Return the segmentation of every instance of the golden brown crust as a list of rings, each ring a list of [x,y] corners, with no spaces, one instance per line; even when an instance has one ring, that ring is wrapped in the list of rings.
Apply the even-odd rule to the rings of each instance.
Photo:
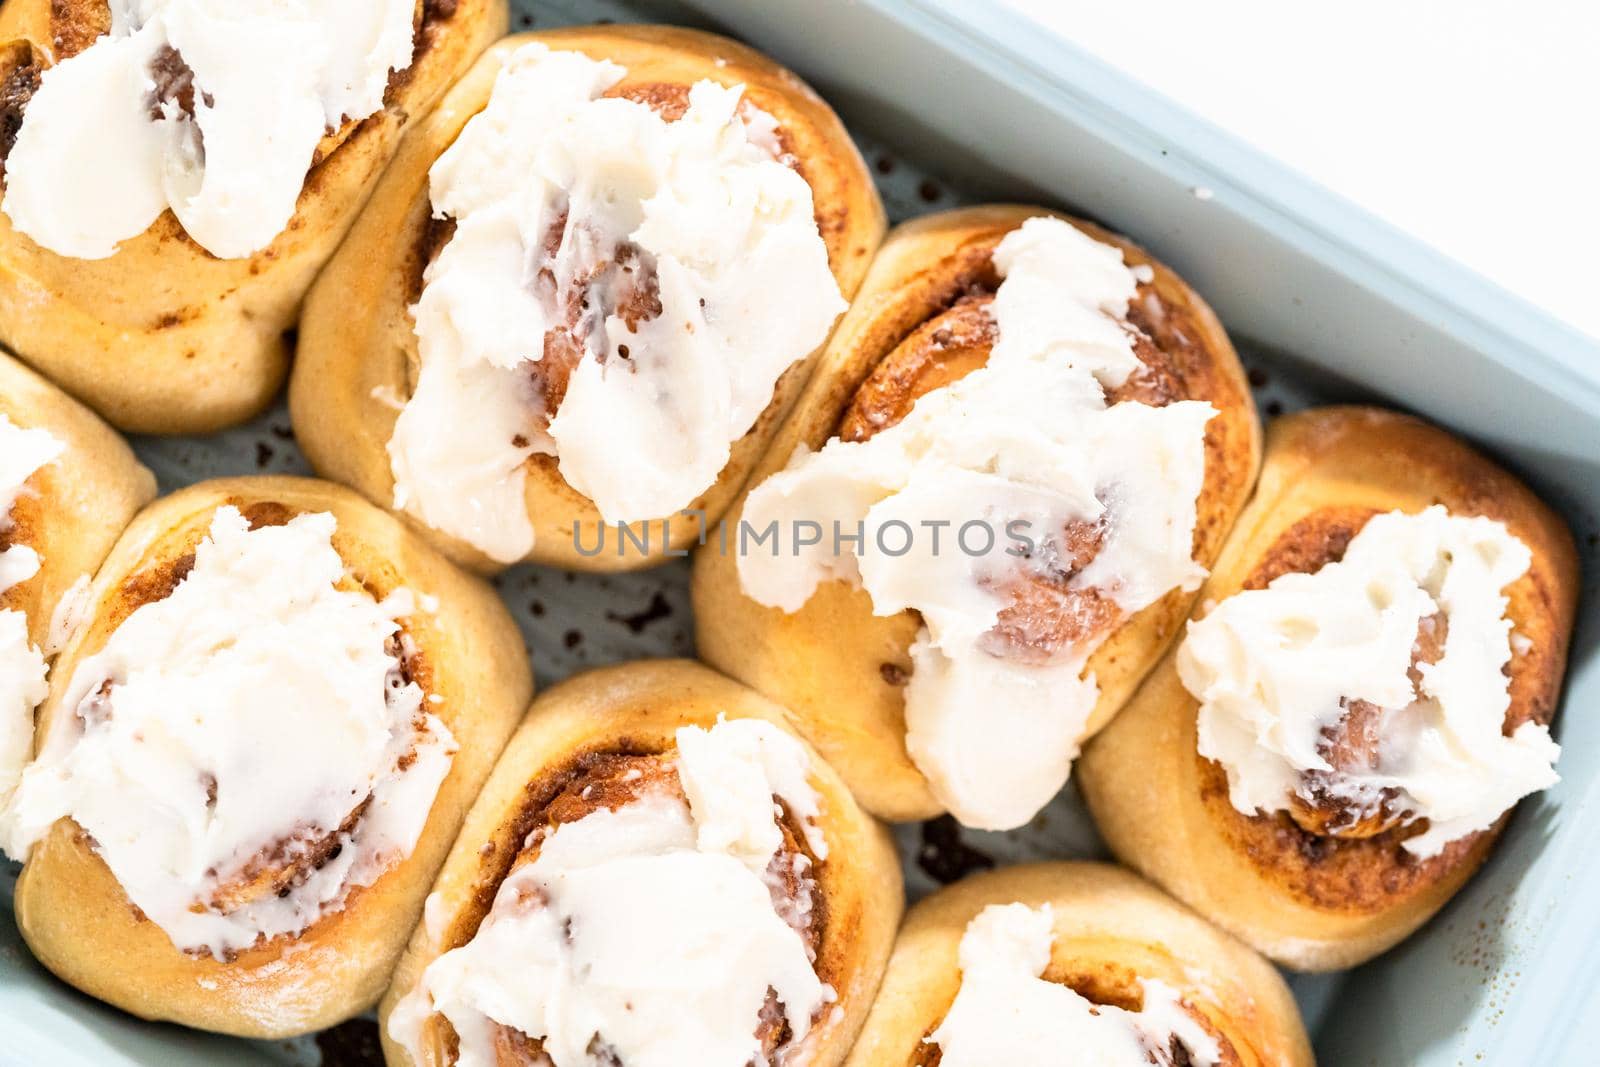
[[[867,594],[842,582],[824,583],[794,615],[763,607],[742,595],[733,554],[713,543],[697,553],[692,587],[701,657],[795,710],[807,734],[852,786],[865,807],[888,820],[926,819],[941,809],[906,753],[903,688],[912,668],[909,650],[920,624],[913,612],[875,618]],[[1052,213],[1036,207],[997,206],[962,210],[925,218],[896,229],[877,258],[855,304],[837,329],[814,378],[747,485],[753,487],[784,466],[797,447],[817,448],[840,431],[855,432],[907,404],[918,374],[899,375],[900,363],[875,381],[872,374],[927,324],[996,285],[990,255],[1001,239],[1028,218]],[[1180,382],[1183,395],[1211,401],[1220,411],[1206,430],[1206,481],[1198,503],[1194,558],[1204,564],[1213,560],[1252,486],[1259,463],[1259,428],[1246,381],[1231,345],[1211,311],[1175,274],[1124,239],[1085,222],[1070,220],[1095,238],[1120,247],[1130,265],[1150,267],[1154,280],[1141,285],[1129,315],[1152,339],[1142,358],[1161,382]],[[1102,692],[1084,736],[1091,735],[1110,719],[1161,655],[1189,608],[1193,595],[1176,590],[1115,628],[1089,662]],[[972,363],[985,342],[962,334],[952,339],[963,352],[958,363]],[[1040,635],[1019,617],[1016,637],[1025,641]],[[1133,399],[1158,399],[1169,387],[1163,386]],[[735,529],[743,501],[724,520]],[[925,340],[935,347],[947,343],[929,335]],[[933,372],[945,377],[964,366]]]
[[[1320,970],[1353,965],[1382,951],[1411,933],[1443,905],[1480,865],[1506,823],[1450,843],[1437,857],[1418,861],[1399,845],[1422,829],[1419,824],[1358,836],[1313,833],[1286,814],[1243,816],[1229,802],[1225,771],[1196,753],[1196,703],[1179,682],[1171,652],[1121,715],[1089,748],[1080,761],[1080,784],[1103,833],[1117,854],[1204,914],[1274,958],[1297,968]],[[1488,516],[1504,523],[1533,551],[1530,571],[1506,590],[1514,629],[1530,641],[1529,652],[1512,658],[1507,730],[1525,721],[1550,722],[1559,696],[1578,589],[1576,552],[1566,526],[1521,483],[1449,434],[1413,418],[1370,408],[1327,408],[1280,419],[1269,428],[1267,457],[1257,495],[1241,518],[1200,597],[1202,604],[1219,601],[1242,588],[1256,588],[1287,571],[1313,571],[1341,553],[1370,516],[1392,510],[1415,512],[1439,503],[1455,514]]]
[[[36,647],[45,648],[53,615],[62,598],[82,578],[91,577],[131,517],[155,495],[155,479],[136,459],[127,443],[86,408],[4,353],[0,353],[0,412],[20,427],[44,429],[66,446],[62,456],[31,477],[7,516],[0,516],[0,550],[13,545],[27,545],[40,555],[40,573],[0,594],[0,609],[20,610],[27,616],[30,639]]]
[[[969,922],[988,906],[1016,903],[1053,909],[1055,941],[1045,979],[1068,985],[1090,1000],[1137,1010],[1143,999],[1138,979],[1158,979],[1176,989],[1183,1007],[1218,1041],[1222,1064],[1239,1067],[1311,1067],[1312,1054],[1294,1002],[1280,976],[1261,958],[1130,873],[1104,864],[1052,863],[1019,866],[971,877],[926,899],[911,909],[897,940],[879,996],[846,1067],[934,1067],[937,1049],[923,1041],[940,1024],[961,987],[958,946]]]
[[[349,580],[381,597],[401,587],[438,600],[438,609],[402,620],[415,651],[405,656],[409,674],[430,696],[428,706],[448,727],[460,746],[413,854],[295,938],[282,937],[246,950],[226,961],[187,955],[130,905],[119,883],[76,823],[63,818],[35,848],[18,881],[15,905],[19,928],[36,957],[66,982],[138,1016],[244,1036],[281,1037],[324,1027],[370,1007],[381,992],[461,819],[531,693],[532,680],[520,634],[493,590],[455,568],[394,519],[339,487],[303,478],[232,478],[195,485],[156,502],[133,520],[91,585],[89,622],[63,650],[38,724],[41,737],[59,714],[73,672],[137,606],[168,595],[186,570],[218,506],[238,505],[254,523],[281,523],[300,512],[333,512],[338,522],[333,545],[349,566]]]
[[[266,406],[281,384],[289,362],[283,333],[293,325],[308,286],[338,244],[413,120],[427,113],[448,85],[507,27],[506,0],[458,0],[452,5],[422,4],[414,65],[391,81],[384,109],[323,139],[290,224],[269,246],[249,259],[217,260],[189,239],[170,212],[108,259],[91,261],[58,256],[32,243],[0,215],[0,341],[124,430],[161,433],[213,431],[241,421]],[[48,65],[91,44],[105,29],[105,0],[8,0],[0,10],[0,80],[21,67]],[[5,109],[0,106],[0,133],[4,133]]]
[[[387,1034],[387,1021],[398,1000],[412,990],[429,962],[472,939],[507,874],[523,853],[528,835],[557,817],[581,816],[594,804],[624,803],[633,789],[605,771],[615,761],[638,767],[672,751],[675,731],[686,724],[710,728],[720,717],[761,719],[794,733],[789,713],[743,687],[693,662],[645,661],[590,672],[561,683],[536,700],[476,801],[433,889],[429,921],[418,926],[380,1009],[386,1060],[393,1067],[445,1067],[453,1060],[453,1041],[447,1022],[436,1016],[425,1025],[423,1060],[416,1061]],[[885,829],[859,810],[845,786],[820,758],[814,758],[811,783],[821,796],[821,826],[829,856],[813,868],[822,909],[815,964],[818,974],[839,992],[838,1008],[818,1021],[806,1043],[810,1063],[831,1067],[841,1063],[862,1023],[886,961],[903,902],[899,866]],[[569,788],[580,779],[600,784],[602,792],[574,804]]]
[[[517,35],[499,43],[453,89],[442,106],[409,136],[354,229],[309,296],[289,395],[297,436],[319,473],[348,484],[387,507],[394,497],[387,447],[401,402],[414,387],[418,363],[415,334],[408,309],[417,294],[422,270],[448,235],[448,228],[430,223],[427,170],[470,118],[485,106],[504,57],[530,41],[618,62],[629,71],[616,90],[671,114],[683,87],[702,79],[745,86],[748,100],[777,119],[781,143],[813,190],[818,222],[838,285],[847,298],[854,294],[883,235],[883,210],[865,164],[834,113],[794,75],[741,44],[699,32],[655,26],[604,26]],[[629,570],[665,561],[661,521],[649,522],[651,552],[580,554],[574,545],[573,523],[592,529],[601,521],[592,503],[565,483],[550,456],[529,459],[526,499],[537,538],[530,559],[583,570]],[[734,449],[717,482],[685,507],[703,511],[713,523],[735,494],[802,388],[817,358],[815,353],[790,367],[780,380],[768,407]],[[496,569],[491,559],[457,539],[434,531],[434,540],[453,557],[481,570]],[[671,523],[670,548],[680,553],[702,533],[698,520],[677,515]]]

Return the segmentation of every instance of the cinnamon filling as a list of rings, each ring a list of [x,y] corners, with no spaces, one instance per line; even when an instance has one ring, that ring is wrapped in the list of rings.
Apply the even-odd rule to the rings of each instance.
[[[842,441],[861,443],[904,420],[920,397],[955,382],[986,365],[1000,334],[991,308],[1001,280],[991,261],[991,250],[968,250],[950,258],[959,278],[942,311],[918,325],[871,369],[842,415],[835,435]],[[1052,539],[1040,543],[1029,570],[1008,582],[1008,601],[984,642],[991,654],[1030,663],[1046,663],[1062,648],[1088,643],[1112,631],[1122,620],[1122,612],[1106,590],[1081,585],[1075,580],[1102,550],[1113,516],[1106,514],[1096,522],[1070,521]],[[1179,359],[1168,348],[1193,345],[1171,318],[1152,286],[1142,283],[1130,307],[1126,329],[1141,367],[1119,385],[1104,388],[1108,406],[1127,401],[1160,408],[1188,397]],[[1164,347],[1149,331],[1164,334]]]
[[[28,51],[28,59],[12,67],[0,81],[0,180],[4,179],[4,164],[14,146],[22,125],[24,109],[41,84],[42,68],[32,57],[30,47],[25,44],[17,46]]]
[[[45,502],[52,492],[50,468],[46,467],[32,473],[24,484],[28,487],[13,499],[8,510],[0,513],[0,556],[15,546],[24,546],[32,549],[43,559],[49,556],[49,527]],[[27,607],[23,599],[30,582],[26,581],[7,588],[0,588],[0,609],[11,607],[26,611]]]
[[[1374,797],[1354,798],[1338,787],[1342,774],[1378,768],[1386,721],[1396,712],[1364,700],[1346,701],[1341,719],[1323,730],[1318,749],[1334,770],[1306,772],[1303,788],[1291,799],[1288,816],[1299,829],[1316,837],[1364,840],[1398,830],[1412,813],[1404,808],[1396,791],[1387,788]],[[1343,559],[1350,543],[1375,512],[1369,509],[1327,509],[1303,518],[1282,534],[1243,585],[1246,590],[1263,589],[1286,573],[1313,573]],[[1443,656],[1449,628],[1447,616],[1440,612],[1420,620],[1409,675],[1413,687],[1421,687],[1421,665],[1437,663]]]
[[[55,63],[72,58],[112,31],[110,7],[104,0],[52,0],[50,21],[55,47]],[[43,68],[26,41],[17,41],[6,47],[23,50],[27,57],[16,60],[0,82],[0,182],[4,181],[6,161],[20,131],[26,106],[38,89]],[[192,70],[172,46],[163,46],[153,58],[150,72],[154,85],[149,98],[151,119],[163,118],[162,104],[175,103],[178,113],[191,120],[196,116]],[[385,95],[385,105],[414,74],[417,59],[432,45],[442,23],[455,16],[459,0],[418,0],[413,64],[390,73]],[[348,117],[340,129],[328,131],[334,143],[319,146],[311,162],[312,169],[325,160],[350,131]],[[198,150],[203,148],[197,126],[192,133]],[[208,108],[214,102],[209,93],[202,96]]]
[[[583,756],[548,789],[530,783],[530,794],[547,793],[547,800],[535,800],[513,829],[522,844],[514,858],[480,896],[492,899],[500,884],[511,873],[538,859],[542,843],[560,826],[576,822],[599,811],[613,811],[649,795],[665,795],[687,804],[673,760],[667,755],[596,753]],[[810,850],[797,820],[778,797],[774,797],[783,843],[769,866],[767,880],[775,911],[796,930],[813,960],[820,950],[826,918],[825,899],[812,875],[822,866]],[[750,1067],[777,1067],[793,1035],[784,1007],[770,988],[753,1030],[762,1045],[762,1057],[751,1061]],[[496,1067],[553,1067],[542,1040],[505,1025],[495,1026],[493,1043]],[[628,1067],[598,1033],[588,1051],[598,1064]],[[538,893],[527,893],[512,903],[515,908],[538,909],[547,905]],[[453,1032],[446,1031],[450,1063],[458,1059],[458,1041]],[[491,845],[485,856],[492,859],[496,850]],[[458,944],[471,939],[470,931]]]
[[[631,334],[663,312],[654,257],[631,241],[623,241],[607,251],[598,247],[599,231],[587,222],[571,220],[563,209],[547,230],[541,246],[542,258],[532,286],[559,324],[544,334],[541,360],[529,362],[529,375],[543,403],[541,430],[549,424],[564,397],[571,374],[587,352],[602,364],[610,360],[603,324],[613,315],[621,318]],[[558,273],[557,266],[563,251],[578,267],[569,273]],[[617,347],[616,354],[625,364],[634,355],[624,342]]]
[[[178,113],[192,121],[196,116],[194,73],[180,53],[170,45],[163,45],[152,58],[150,69],[153,85],[149,101],[149,115],[153,121],[169,116],[168,105],[174,105]],[[214,101],[210,94],[201,94],[206,107],[213,107]]]
[[[583,220],[572,220],[564,208],[547,228],[540,245],[540,258],[532,286],[558,324],[544,333],[539,360],[530,360],[526,370],[539,406],[533,429],[546,432],[564,398],[572,374],[587,352],[604,364],[614,357],[626,363],[637,355],[625,341],[612,351],[607,348],[603,325],[612,314],[622,319],[630,333],[663,314],[655,259],[635,242],[624,240],[609,248],[600,247],[598,229]],[[659,81],[616,85],[602,94],[603,98],[624,99],[647,106],[667,123],[679,121],[690,109],[690,84]],[[421,295],[424,273],[454,234],[455,220],[430,218],[416,246],[410,291],[413,303]],[[783,128],[773,130],[779,161],[803,174],[803,167],[791,151]],[[563,252],[578,268],[565,277],[555,269]],[[747,96],[739,102],[739,112],[748,120],[757,109]],[[453,13],[456,0],[443,0]]]
[[[417,0],[414,22],[414,51],[412,63],[405,68],[390,71],[384,94],[384,106],[388,108],[397,105],[397,96],[415,75],[421,59],[434,45],[447,28],[443,24],[453,18],[459,7],[459,0]],[[325,145],[318,150],[313,167],[327,156],[332,147]]]
[[[1301,828],[1313,834],[1354,838],[1370,838],[1398,826],[1412,814],[1401,805],[1398,791],[1385,787],[1378,796],[1356,799],[1341,792],[1338,785],[1342,774],[1378,769],[1385,724],[1392,711],[1362,699],[1344,703],[1345,713],[1337,723],[1323,729],[1318,752],[1333,766],[1331,771],[1308,771],[1303,789],[1291,799],[1290,815]],[[1421,691],[1420,665],[1437,663],[1443,656],[1449,618],[1441,612],[1421,619],[1412,652],[1409,680]]]

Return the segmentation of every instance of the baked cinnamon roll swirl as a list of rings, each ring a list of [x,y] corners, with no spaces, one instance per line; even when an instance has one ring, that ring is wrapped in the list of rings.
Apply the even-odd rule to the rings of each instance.
[[[687,661],[658,661],[604,669],[566,681],[537,700],[466,820],[380,1012],[386,1058],[393,1067],[584,1067],[599,1062],[639,1067],[839,1064],[855,1038],[880,979],[902,904],[899,869],[884,829],[862,813],[834,773],[791,732],[785,711],[727,679]]]
[[[393,519],[343,489],[302,479],[258,478],[203,483],[158,501],[134,520],[99,571],[88,593],[85,620],[59,657],[40,717],[38,755],[24,773],[10,810],[13,856],[25,862],[14,899],[19,929],[39,960],[67,982],[138,1016],[245,1036],[286,1036],[330,1025],[373,1004],[385,986],[448,845],[532,690],[520,634],[491,589],[460,572]]]
[[[155,494],[154,478],[137,461],[126,443],[92,413],[9,357],[0,353],[0,850],[6,850],[11,827],[5,811],[33,747],[34,709],[47,695],[46,666],[78,619],[88,580],[134,513]]]
[[[8,0],[0,18],[0,341],[122,429],[144,432],[208,432],[241,421],[267,405],[289,366],[285,340],[312,279],[341,240],[405,131],[506,27],[505,0],[358,0],[215,4],[186,0]]]
[[[607,26],[518,35],[493,48],[409,139],[307,303],[290,395],[297,436],[319,471],[419,520],[452,555],[484,570],[527,558],[591,571],[636,568],[682,554],[715,522],[771,438],[883,235],[883,213],[869,174],[837,117],[794,75],[732,41],[686,30]]]
[[[978,1067],[999,1063],[1047,1066],[1087,1063],[1169,1067],[1310,1067],[1314,1060],[1295,1004],[1283,980],[1267,962],[1141,880],[1118,868],[1088,862],[1021,866],[979,875],[936,893],[912,908],[897,940],[883,986],[847,1067]]]
[[[1564,524],[1517,480],[1453,437],[1418,420],[1374,409],[1331,407],[1281,419],[1271,427],[1260,488],[1223,551],[1184,638],[1082,760],[1081,783],[1101,831],[1117,854],[1211,919],[1270,956],[1299,969],[1332,969],[1360,963],[1406,937],[1443,906],[1487,857],[1518,799],[1554,783],[1557,746],[1550,736],[1574,617],[1579,575],[1574,545]]]
[[[1110,719],[1165,649],[1254,481],[1259,427],[1237,357],[1209,309],[1181,280],[1129,243],[1096,227],[1023,206],[963,210],[908,224],[891,236],[799,405],[774,442],[720,541],[699,550],[692,587],[701,656],[789,707],[869,810],[891,819],[925,818],[947,809],[968,825],[1001,830],[1026,823],[1062,787],[1080,742]]]

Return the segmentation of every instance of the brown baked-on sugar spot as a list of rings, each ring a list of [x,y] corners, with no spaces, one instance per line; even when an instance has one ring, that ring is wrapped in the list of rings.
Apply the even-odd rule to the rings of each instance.
[[[319,1032],[314,1039],[321,1058],[319,1067],[383,1067],[384,1061],[377,1022],[370,1019],[354,1019]]]
[[[920,830],[921,844],[916,857],[919,868],[942,885],[952,884],[977,871],[992,869],[997,863],[992,857],[966,843],[959,822],[952,816],[947,814],[922,822]]]
[[[625,626],[632,634],[640,634],[655,622],[669,618],[673,615],[673,607],[661,591],[653,593],[649,602],[645,608],[639,611],[625,614],[610,610],[606,611],[606,618]]]
[[[445,936],[444,948],[455,948],[468,942],[496,902],[500,886],[512,872],[536,860],[543,841],[561,825],[576,822],[598,810],[614,811],[645,796],[663,793],[684,800],[675,764],[669,756],[622,743],[615,751],[582,753],[566,765],[528,783],[521,808],[480,851],[480,869],[472,901]],[[796,927],[813,959],[819,952],[827,919],[826,900],[813,877],[821,864],[811,852],[797,820],[779,798],[773,797],[784,842],[767,873],[775,909],[793,923],[792,916],[805,915],[805,923]],[[550,1067],[542,1041],[502,1025],[495,1028],[495,1062],[504,1067]],[[775,1067],[792,1032],[775,993],[770,991],[753,1029],[767,1053],[752,1067]],[[587,1052],[601,1063],[620,1062],[600,1034]],[[438,1017],[447,1049],[459,1049],[459,1039],[446,1020]],[[540,893],[513,902],[515,907],[546,907]],[[804,894],[809,897],[809,908],[790,907]],[[818,973],[826,982],[833,976]]]

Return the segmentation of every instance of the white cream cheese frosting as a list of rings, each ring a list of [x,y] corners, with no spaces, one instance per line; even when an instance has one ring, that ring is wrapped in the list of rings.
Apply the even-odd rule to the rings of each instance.
[[[457,747],[446,725],[423,707],[423,693],[402,671],[407,640],[394,616],[414,599],[405,595],[380,604],[365,594],[338,587],[346,568],[331,542],[336,520],[327,513],[300,515],[284,526],[251,528],[235,507],[221,507],[195,552],[193,569],[166,598],[137,607],[113,632],[100,650],[80,662],[67,684],[61,708],[17,792],[9,853],[20,860],[59,818],[70,817],[84,830],[133,903],[183,950],[220,957],[281,935],[295,935],[411,853]],[[247,892],[270,871],[304,862],[284,891]]]
[[[1487,518],[1454,516],[1437,504],[1418,514],[1388,513],[1372,517],[1350,543],[1342,560],[1308,573],[1285,573],[1263,589],[1236,593],[1191,624],[1176,661],[1182,682],[1199,702],[1198,751],[1227,770],[1232,804],[1245,814],[1286,809],[1296,794],[1309,799],[1307,774],[1318,772],[1323,789],[1359,810],[1387,801],[1408,823],[1426,817],[1428,829],[1403,841],[1409,851],[1423,857],[1435,855],[1450,841],[1488,827],[1520,798],[1558,781],[1552,765],[1560,752],[1546,726],[1528,722],[1506,736],[1502,727],[1511,701],[1506,666],[1512,654],[1505,588],[1528,571],[1531,551],[1500,523]],[[1334,768],[1323,745],[1324,731],[1336,728],[1356,700],[1384,709],[1375,767]],[[1411,677],[1420,627],[1437,625],[1440,614],[1446,627],[1442,657],[1415,665],[1420,686]]]
[[[430,194],[435,217],[454,219],[455,232],[425,272],[423,292],[413,311],[420,358],[419,379],[389,442],[397,506],[505,563],[526,556],[535,539],[524,497],[526,460],[536,453],[554,455],[565,482],[593,501],[608,523],[672,516],[714,483],[736,442],[766,408],[783,371],[822,343],[844,303],[830,269],[806,180],[774,157],[773,119],[748,105],[741,90],[703,81],[691,87],[687,113],[670,123],[643,103],[601,96],[627,73],[614,64],[530,43],[509,56],[484,110],[472,118],[430,172]],[[548,411],[538,379],[561,374],[546,337],[565,330],[578,357],[557,410]]]
[[[1138,283],[1118,252],[1058,219],[1034,218],[1002,240],[993,258],[1004,279],[991,306],[999,336],[985,367],[919,398],[905,419],[862,442],[829,441],[819,452],[801,455],[750,493],[742,518],[746,529],[779,528],[776,550],[747,549],[737,557],[742,589],[760,603],[796,612],[821,582],[836,579],[857,583],[871,595],[875,615],[918,611],[924,625],[911,651],[914,668],[905,694],[908,751],[941,802],[965,824],[990,829],[1012,829],[1031,818],[1064,785],[1099,689],[1083,668],[1104,634],[1035,656],[1018,656],[999,646],[993,631],[1013,585],[1058,574],[1062,531],[1073,523],[1105,524],[1101,551],[1069,581],[1072,590],[1100,589],[1126,618],[1175,588],[1193,589],[1206,573],[1191,557],[1197,502],[1204,478],[1203,429],[1216,410],[1206,402],[1183,401],[1158,408],[1128,401],[1107,406],[1103,389],[1121,385],[1139,365],[1123,315]],[[795,525],[813,521],[825,533],[816,544],[791,549]]]
[[[141,234],[169,207],[196,243],[220,258],[246,258],[271,243],[290,221],[318,144],[327,132],[380,110],[390,73],[412,63],[415,0],[110,0],[111,31],[84,50],[46,69],[24,112],[22,125],[6,162],[4,211],[15,228],[52,252],[83,259],[108,258],[121,242]]]
[[[688,802],[661,786],[614,810],[600,810],[543,835],[536,858],[512,870],[471,941],[436,958],[390,1016],[389,1036],[414,1053],[429,1015],[441,1014],[459,1035],[459,1067],[494,1067],[494,1028],[504,1026],[541,1041],[555,1067],[589,1067],[598,1062],[619,1062],[632,1067],[738,1067],[767,1062],[755,1032],[770,990],[776,993],[793,1036],[786,1048],[800,1048],[819,1014],[836,996],[818,976],[802,932],[807,917],[783,901],[770,872],[782,846],[774,797],[779,798],[800,823],[818,860],[826,857],[815,821],[820,801],[806,779],[810,758],[799,743],[770,724],[754,720],[724,720],[708,730],[688,726],[677,732],[676,769]]]
[[[45,656],[31,642],[27,616],[19,610],[0,609],[0,845],[3,843],[8,823],[7,808],[33,747],[33,710],[47,695]],[[24,429],[0,413],[0,535],[11,527],[10,510],[37,471],[60,456],[66,447],[47,431],[36,428]],[[0,549],[0,595],[37,574],[41,560],[31,546],[19,544]]]
[[[1141,980],[1143,1003],[1139,1011],[1092,1003],[1068,986],[1041,978],[1049,964],[1054,940],[1051,908],[1011,904],[989,906],[969,923],[958,949],[963,981],[956,998],[941,1024],[926,1040],[940,1046],[940,1067],[988,1067],[995,1064],[1026,1064],[1032,1067],[1148,1067],[1152,1064],[1170,1064],[1173,1039],[1182,1043],[1192,1067],[1213,1067],[1222,1057],[1216,1039],[1184,1008],[1178,991],[1154,978]]]

